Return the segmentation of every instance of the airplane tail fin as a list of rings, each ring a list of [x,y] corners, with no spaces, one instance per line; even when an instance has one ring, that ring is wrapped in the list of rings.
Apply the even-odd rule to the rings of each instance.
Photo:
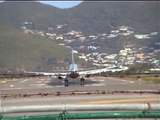
[[[74,50],[72,48],[72,64],[74,64]]]
[[[74,71],[74,72],[78,70],[78,68],[77,64],[74,63],[74,53],[78,53],[78,52],[72,49],[72,63],[69,67],[69,71]]]

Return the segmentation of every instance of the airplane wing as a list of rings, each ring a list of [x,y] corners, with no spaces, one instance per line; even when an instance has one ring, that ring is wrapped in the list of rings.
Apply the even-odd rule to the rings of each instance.
[[[50,76],[54,76],[63,75],[61,76],[65,75],[63,76],[67,75],[68,72],[26,72],[28,73],[38,75]]]
[[[110,72],[108,71],[113,72],[114,72],[126,70],[128,69],[128,67],[122,66],[118,67],[120,68],[115,67],[105,68],[101,68],[95,69],[97,68],[90,69],[92,68],[84,69],[80,69],[77,71],[76,72],[81,76],[84,76],[90,74],[95,74],[103,72]],[[54,77],[59,76],[65,76],[70,73],[74,72],[76,71],[69,70],[56,70],[52,72],[26,72],[28,73],[37,75],[52,76],[56,76]]]
[[[74,59],[74,54],[78,52],[74,50],[73,49],[74,48],[71,48],[72,50],[72,62],[69,67],[69,70],[58,70],[50,72],[27,72],[27,73],[36,75],[49,76],[53,76],[61,78],[65,76],[68,77],[68,76],[72,78],[76,78],[80,76],[90,76],[90,74],[94,74],[104,72],[111,71],[113,72],[120,71],[128,69],[129,68],[123,67],[115,68],[115,66],[112,67],[102,68],[97,69],[92,67],[93,68],[78,69],[77,63],[76,65]]]

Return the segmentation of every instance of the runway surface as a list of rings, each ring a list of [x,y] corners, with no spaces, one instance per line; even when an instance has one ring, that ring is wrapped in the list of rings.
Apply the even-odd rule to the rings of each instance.
[[[94,77],[86,79],[85,80],[85,85],[83,86],[80,85],[80,80],[78,79],[69,79],[69,86],[67,87],[64,86],[64,84],[63,80],[58,80],[57,78],[45,77],[37,77],[35,78],[25,78],[5,79],[1,79],[0,82],[0,89],[1,93],[5,94],[10,93],[10,94],[23,93],[27,93],[52,92],[59,91],[63,92],[64,91],[83,90],[103,90],[107,91],[124,90],[160,90],[160,84],[156,84],[149,82],[138,80],[126,80],[122,78],[104,77]]]
[[[44,93],[48,92],[48,93],[60,91],[61,92],[72,91],[79,90],[77,91],[88,90],[98,90],[113,91],[117,90],[118,91],[124,90],[125,91],[127,90],[132,91],[137,90],[135,91],[141,90],[145,91],[146,90],[160,90],[160,84],[154,84],[150,82],[143,81],[137,80],[126,80],[121,78],[105,77],[93,77],[85,80],[85,85],[83,86],[80,85],[80,80],[78,79],[69,79],[69,86],[65,88],[63,81],[56,78],[46,77],[37,77],[35,78],[27,78],[21,79],[23,78],[9,79],[4,79],[0,81],[0,94],[17,94]],[[53,96],[49,97],[49,96],[44,97],[40,96],[42,98],[40,99],[36,97],[34,98],[14,98],[14,101],[10,100],[3,100],[3,104],[6,105],[15,105],[16,103],[19,105],[24,105],[29,103],[32,104],[63,104],[63,103],[68,104],[72,103],[81,104],[98,104],[127,103],[144,103],[148,102],[155,103],[153,102],[159,103],[160,101],[160,97],[159,95],[151,94],[144,94],[146,95],[139,94],[133,95],[135,94],[119,94],[111,95],[105,94],[107,95],[94,95],[84,96],[86,95],[78,96],[63,96],[57,97]]]

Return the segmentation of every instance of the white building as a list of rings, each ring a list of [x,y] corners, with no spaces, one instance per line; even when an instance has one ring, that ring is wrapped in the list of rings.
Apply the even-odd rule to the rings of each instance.
[[[142,34],[144,35],[140,34],[135,34],[134,37],[138,39],[149,39],[150,38],[149,34]]]

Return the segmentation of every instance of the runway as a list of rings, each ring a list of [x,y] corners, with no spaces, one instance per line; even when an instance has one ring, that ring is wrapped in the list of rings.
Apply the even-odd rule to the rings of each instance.
[[[156,84],[149,82],[137,80],[126,80],[122,78],[104,77],[93,77],[86,79],[85,80],[85,85],[83,86],[80,85],[80,80],[78,79],[69,79],[69,86],[67,87],[64,86],[64,84],[63,80],[58,80],[57,78],[45,77],[36,77],[34,78],[25,78],[5,79],[1,79],[0,82],[0,89],[1,93],[5,94],[9,93],[10,94],[23,93],[27,93],[54,92],[58,91],[62,92],[65,91],[84,90],[102,90],[109,91],[131,90],[129,91],[136,90],[160,90],[160,84]]]
[[[159,91],[160,89],[160,84],[154,84],[150,82],[135,80],[126,80],[121,78],[105,77],[92,77],[85,80],[85,85],[83,86],[80,85],[80,80],[78,79],[69,79],[69,86],[65,88],[63,81],[56,79],[58,78],[44,77],[37,77],[35,78],[29,78],[21,79],[23,78],[9,79],[4,79],[0,81],[0,94],[4,95],[7,94],[11,95],[18,94],[28,94],[47,93],[51,93],[59,91],[61,92],[74,91],[89,91],[94,90],[115,91],[132,91],[137,90],[135,91],[144,90],[142,91],[151,90],[155,90]],[[116,103],[133,103],[138,102],[136,103],[147,102],[160,102],[160,97],[159,95],[151,94],[117,94],[93,95],[93,94],[88,96],[84,95],[76,96],[60,96],[60,98],[53,96],[45,96],[47,97],[37,96],[40,97],[41,98],[39,102],[39,98],[35,97],[31,98],[13,98],[16,103],[16,100],[14,99],[18,99],[18,101],[22,100],[22,104],[28,103],[33,104],[39,104],[42,102],[43,104],[47,103],[54,104],[71,103],[75,103],[75,102],[79,104],[82,103],[91,104],[95,104]],[[15,102],[14,104],[11,98],[10,102],[12,103],[7,103],[7,100],[3,100],[4,105],[16,104]],[[30,99],[33,99],[31,103],[29,103]],[[20,106],[20,102],[18,102],[18,106],[19,104]]]

